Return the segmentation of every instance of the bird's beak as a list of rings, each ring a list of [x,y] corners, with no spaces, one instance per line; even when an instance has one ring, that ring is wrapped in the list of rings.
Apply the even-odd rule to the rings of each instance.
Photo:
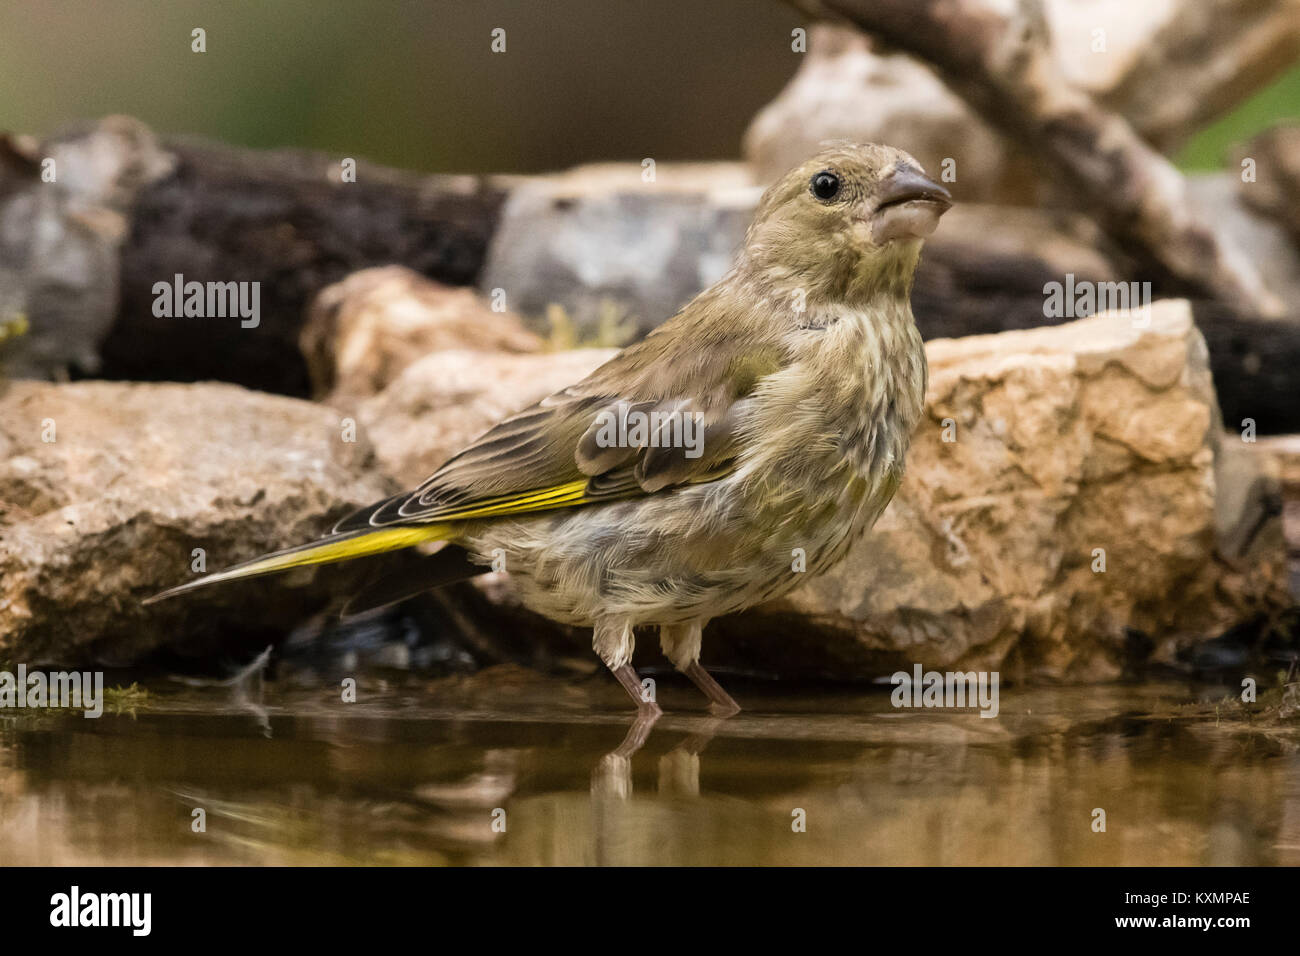
[[[898,166],[882,180],[877,195],[875,209],[871,219],[873,241],[878,244],[901,238],[925,238],[935,231],[940,217],[952,206],[951,194],[941,185],[935,182],[913,166],[904,164]]]

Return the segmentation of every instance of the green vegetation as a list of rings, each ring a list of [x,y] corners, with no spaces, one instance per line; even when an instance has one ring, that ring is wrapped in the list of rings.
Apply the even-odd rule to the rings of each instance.
[[[30,330],[29,322],[25,314],[21,313],[6,319],[0,319],[0,373],[3,373],[3,364],[7,350],[15,340],[26,334]]]
[[[1229,153],[1234,144],[1242,143],[1263,130],[1286,120],[1300,122],[1300,66],[1296,66],[1269,86],[1257,93],[1228,115],[1205,129],[1191,139],[1176,157],[1177,164],[1184,170],[1221,170],[1230,159]]]
[[[106,688],[104,692],[105,702],[105,709],[115,715],[126,713],[134,718],[138,709],[148,706],[149,696],[147,689],[139,686],[135,681],[127,687],[118,686]]]
[[[633,340],[637,330],[637,321],[622,304],[607,299],[600,302],[595,335],[582,335],[572,318],[564,307],[555,303],[548,305],[545,315],[549,328],[546,344],[549,351],[561,351],[578,348],[621,348]]]

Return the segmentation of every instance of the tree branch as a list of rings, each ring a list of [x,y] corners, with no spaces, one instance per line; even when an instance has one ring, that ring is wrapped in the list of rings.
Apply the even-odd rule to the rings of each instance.
[[[846,21],[931,65],[945,82],[981,116],[1017,144],[1028,148],[1077,209],[1094,219],[1120,247],[1157,273],[1163,284],[1214,298],[1250,312],[1274,316],[1284,311],[1281,303],[1263,284],[1257,271],[1239,250],[1225,246],[1210,227],[1195,216],[1185,196],[1185,181],[1173,165],[1140,138],[1127,121],[1063,80],[1046,41],[1048,28],[1038,0],[1022,3],[1010,18],[980,0],[789,0],[810,18]]]

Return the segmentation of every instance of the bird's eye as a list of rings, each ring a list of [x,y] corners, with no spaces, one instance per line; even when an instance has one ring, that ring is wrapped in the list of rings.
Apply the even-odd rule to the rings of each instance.
[[[837,175],[829,171],[822,171],[813,176],[811,183],[811,191],[817,199],[825,202],[835,199],[841,191],[841,181]]]

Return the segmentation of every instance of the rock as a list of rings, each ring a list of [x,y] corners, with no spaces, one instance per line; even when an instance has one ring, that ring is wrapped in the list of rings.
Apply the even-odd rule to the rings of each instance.
[[[1028,205],[1036,199],[1033,171],[1000,136],[966,107],[929,68],[905,54],[878,52],[871,38],[854,29],[818,23],[811,28],[802,66],[776,99],[758,112],[744,136],[743,153],[753,163],[759,182],[770,183],[815,152],[827,140],[883,142],[898,146],[915,156],[932,176],[943,176],[946,160],[955,162],[955,179],[943,179],[959,202],[995,202]]]
[[[266,551],[307,540],[327,531],[330,519],[391,492],[390,485],[366,471],[371,453],[363,438],[346,442],[338,414],[332,409],[219,384],[169,385],[14,382],[0,396],[0,658],[29,662],[132,664],[159,652],[218,660],[244,646],[263,646],[327,603],[330,590],[308,570],[279,582],[255,581],[207,590],[143,608],[140,599],[190,578],[199,548],[209,571]]]
[[[404,487],[414,487],[454,454],[501,419],[577,381],[615,354],[615,349],[581,349],[562,353],[518,354],[447,351],[429,355],[407,368],[386,390],[358,406],[358,417],[374,447],[380,470]]]
[[[501,224],[493,238],[479,288],[487,296],[503,290],[509,307],[522,314],[535,330],[550,332],[546,313],[561,309],[564,322],[575,327],[581,344],[621,345],[662,323],[701,290],[719,279],[730,268],[762,191],[753,186],[744,167],[726,163],[655,167],[655,181],[644,182],[640,165],[618,164],[581,168],[562,175],[518,183],[503,208]]]
[[[1131,316],[1110,313],[1056,327],[931,342],[928,414],[914,439],[904,486],[875,529],[838,567],[779,601],[718,622],[705,646],[706,660],[765,667],[780,673],[859,678],[880,676],[921,662],[926,668],[999,670],[1013,679],[1107,680],[1122,674],[1145,637],[1156,661],[1171,661],[1180,649],[1287,603],[1280,525],[1263,500],[1277,490],[1234,456],[1222,437],[1204,346],[1185,301],[1167,300],[1152,307],[1149,328],[1137,329]],[[956,441],[943,441],[944,427],[955,430]]]
[[[1148,638],[1151,660],[1171,662],[1180,650],[1285,605],[1284,554],[1276,513],[1277,484],[1241,451],[1239,435],[1222,435],[1204,347],[1185,300],[1164,300],[1152,306],[1149,328],[1135,327],[1132,316],[1105,315],[1053,327],[928,343],[931,377],[927,417],[914,441],[904,486],[876,529],[838,568],[779,601],[713,623],[704,646],[706,663],[798,678],[873,679],[913,665],[1001,670],[1010,679],[1108,680],[1122,673]],[[406,486],[414,484],[499,417],[583,376],[611,353],[583,352],[482,357],[446,352],[420,360],[359,412],[384,470]],[[514,632],[523,629],[539,642],[566,639],[563,632],[515,608],[507,577],[480,578],[486,601],[475,612]],[[638,663],[658,662],[654,640],[642,640]],[[941,440],[946,422],[955,423],[956,442]],[[1105,572],[1093,572],[1097,548],[1105,552]]]
[[[1094,282],[1142,280],[1150,276],[1119,255],[1104,253],[1108,246],[1092,224],[1079,217],[1041,210],[980,204],[954,206],[924,250],[912,293],[913,310],[924,338],[958,337],[1061,323],[1065,319],[1045,314],[1045,285],[1064,282],[1068,274]],[[1245,306],[1200,298],[1192,302],[1196,325],[1208,343],[1217,396],[1225,421],[1238,428],[1247,417],[1255,422],[1259,435],[1287,433],[1300,428],[1300,312],[1285,319],[1258,317]],[[1300,303],[1300,251],[1280,225],[1249,208],[1238,194],[1234,173],[1193,174],[1186,178],[1188,197],[1206,222],[1213,222],[1230,247],[1256,264],[1265,283],[1288,301]],[[1170,295],[1154,282],[1154,297]]]
[[[524,328],[515,314],[491,310],[471,289],[449,287],[424,277],[402,265],[364,269],[322,290],[311,303],[300,341],[317,398],[333,393],[335,399],[370,397],[385,388],[408,366],[429,353],[453,349],[523,353],[539,351],[541,340]]]
[[[1125,278],[1112,260],[1100,250],[1108,243],[1096,224],[1081,215],[1039,209],[979,203],[967,203],[954,206],[944,217],[941,229],[926,242],[922,263],[941,263],[977,251],[988,261],[996,259],[1034,263],[1060,280],[1067,272],[1092,281],[1115,281]],[[1041,301],[1044,292],[1040,286],[1036,290]],[[1044,318],[1039,301],[1039,318]]]
[[[1056,327],[931,342],[928,413],[914,441],[906,482],[875,530],[837,568],[778,601],[714,622],[705,645],[705,663],[787,677],[871,680],[920,662],[925,668],[1000,670],[1008,679],[1105,680],[1145,661],[1172,662],[1191,647],[1287,605],[1275,477],[1236,432],[1222,432],[1203,345],[1184,301],[1161,301],[1143,329],[1129,315],[1105,315]],[[328,604],[342,569],[324,569],[218,588],[142,609],[139,599],[188,578],[197,547],[211,569],[317,535],[339,514],[419,481],[491,423],[584,376],[612,354],[609,350],[514,354],[459,350],[433,353],[409,365],[386,390],[357,404],[360,431],[374,443],[344,441],[339,411],[223,385],[11,384],[0,399],[0,656],[29,663],[138,662],[166,654],[212,660],[273,642]],[[547,624],[513,606],[507,578],[495,575],[437,599],[450,631],[502,632],[515,653],[585,651],[586,636]],[[639,662],[658,661],[654,640],[642,640]]]

